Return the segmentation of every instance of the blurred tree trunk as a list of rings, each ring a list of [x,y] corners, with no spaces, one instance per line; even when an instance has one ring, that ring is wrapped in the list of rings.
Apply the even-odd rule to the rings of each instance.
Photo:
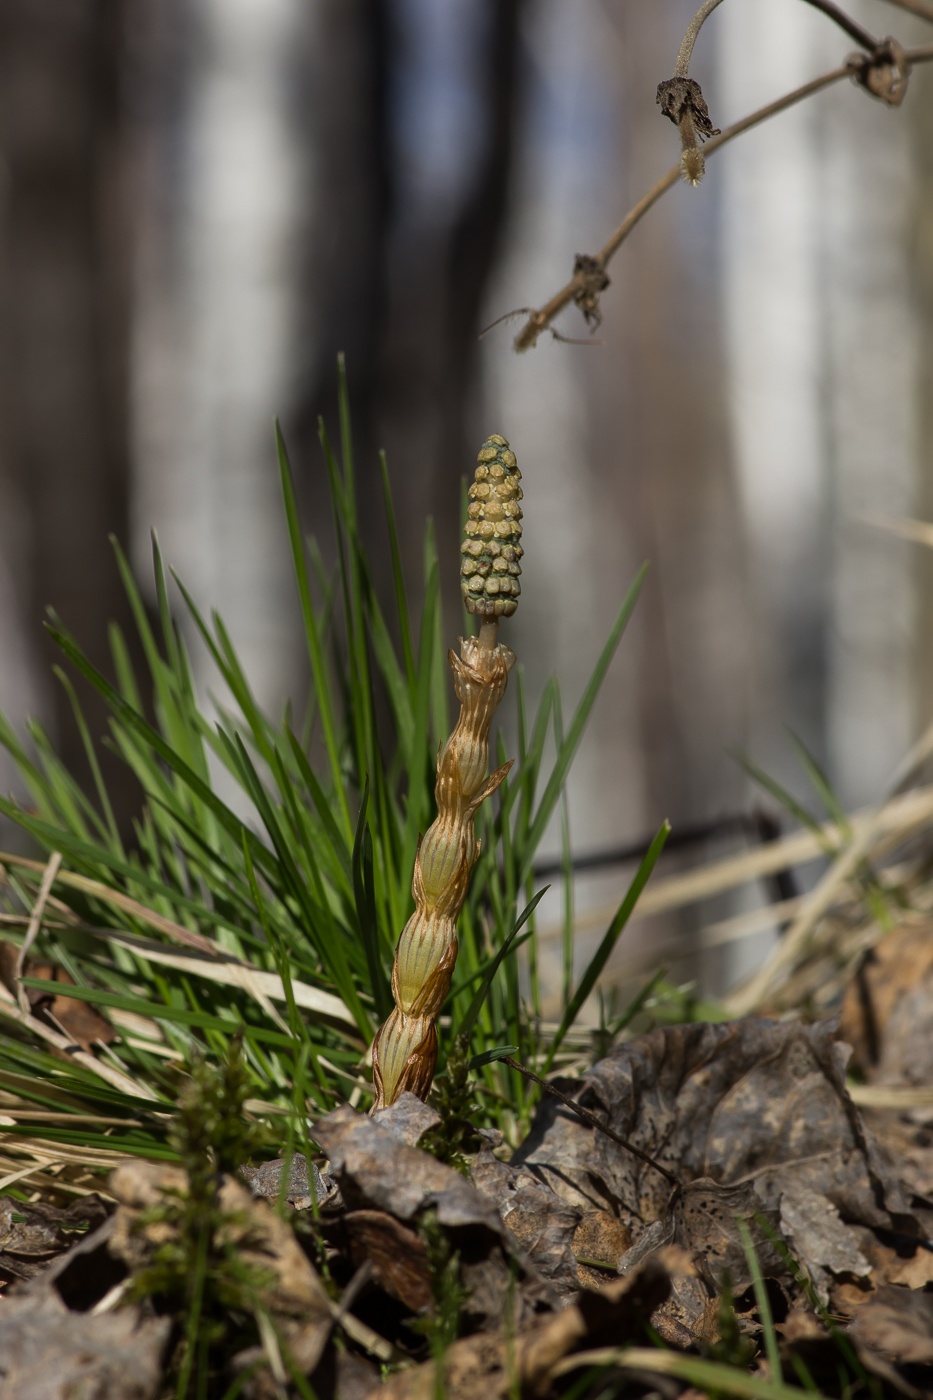
[[[486,288],[499,254],[509,214],[509,182],[512,169],[520,83],[519,24],[525,0],[486,0],[481,21],[486,37],[475,80],[479,123],[486,133],[483,148],[454,218],[446,225],[426,222],[398,247],[393,265],[391,313],[384,341],[381,416],[386,445],[399,468],[404,453],[406,499],[399,503],[418,534],[425,512],[434,518],[441,561],[456,560],[459,547],[461,478],[472,475],[476,450],[487,433],[502,429],[474,419],[479,365],[480,314]],[[460,625],[461,609],[455,562],[442,576],[449,629]],[[418,558],[418,538],[411,538],[412,553]]]
[[[332,436],[337,430],[337,354],[345,353],[348,368],[358,471],[372,473],[379,444],[374,415],[377,390],[379,347],[385,315],[392,182],[388,90],[391,54],[386,0],[320,0],[307,34],[305,111],[308,177],[314,209],[301,292],[306,322],[304,362],[299,365],[296,404],[284,426],[300,471],[304,509],[312,522],[327,518],[330,509],[318,442],[318,419],[323,417]],[[371,491],[363,491],[363,509],[370,503]]]
[[[19,522],[17,601],[25,631],[37,639],[45,607],[53,604],[97,664],[107,665],[107,624],[123,610],[107,537],[110,531],[126,540],[128,459],[127,399],[129,248],[129,208],[123,104],[124,12],[122,0],[78,0],[64,7],[49,0],[8,0],[0,12],[0,148],[4,165],[0,238],[0,488]],[[56,685],[50,707],[61,755],[72,768],[85,772],[79,736],[64,692]],[[114,759],[109,774],[117,807],[126,815],[131,794],[128,770]],[[94,736],[103,728],[103,711],[91,698],[86,706]],[[32,642],[41,672],[52,660],[51,645]]]
[[[436,209],[405,197],[403,156],[392,136],[405,39],[399,17],[383,0],[324,0],[316,27],[315,51],[327,59],[312,59],[313,168],[317,187],[325,192],[308,272],[308,300],[314,320],[314,355],[306,370],[306,391],[294,424],[306,477],[317,477],[316,417],[322,413],[332,434],[335,427],[335,358],[339,349],[347,352],[364,531],[383,579],[388,565],[376,452],[387,448],[404,555],[414,596],[419,596],[424,518],[433,515],[447,568],[445,592],[452,626],[459,617],[456,562],[460,483],[488,426],[469,422],[476,391],[480,307],[507,219],[519,61],[519,19],[525,0],[485,0],[465,21],[482,32],[482,46],[471,76],[476,123],[483,130],[482,149],[449,217],[438,218]],[[320,488],[311,491],[311,514],[319,517],[325,504]]]

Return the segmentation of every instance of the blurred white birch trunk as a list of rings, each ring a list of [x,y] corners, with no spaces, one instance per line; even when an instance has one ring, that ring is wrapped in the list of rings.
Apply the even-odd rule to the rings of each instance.
[[[737,141],[722,157],[725,191],[723,222],[731,400],[735,449],[747,516],[757,623],[753,749],[758,760],[800,791],[806,791],[780,728],[790,724],[828,765],[831,779],[846,805],[876,800],[913,734],[914,720],[911,564],[903,546],[863,524],[865,511],[910,514],[916,474],[916,327],[910,292],[906,226],[912,179],[908,122],[845,83]],[[812,9],[773,0],[772,4],[723,6],[709,26],[719,22],[722,125],[839,62],[852,46],[844,35]],[[865,24],[879,23],[877,8],[863,15]],[[896,26],[905,38],[910,21]]]
[[[197,0],[192,16],[196,37],[183,130],[181,170],[166,163],[157,175],[178,181],[162,217],[149,220],[141,259],[135,353],[136,462],[135,555],[141,574],[150,577],[148,530],[157,529],[164,554],[204,610],[218,607],[228,624],[260,703],[278,709],[296,675],[293,589],[278,488],[272,424],[289,406],[298,315],[301,245],[307,197],[305,168],[293,119],[292,62],[309,19],[300,0]],[[207,674],[199,646],[195,650],[199,680]]]

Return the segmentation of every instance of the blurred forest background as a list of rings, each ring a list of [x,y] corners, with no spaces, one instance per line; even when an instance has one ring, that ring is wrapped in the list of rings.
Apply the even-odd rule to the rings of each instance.
[[[676,188],[640,226],[614,262],[597,345],[540,344],[520,358],[511,349],[519,321],[477,334],[509,308],[541,304],[569,278],[575,252],[595,251],[634,200],[678,157],[677,134],[655,107],[655,85],[670,73],[693,0],[51,0],[8,0],[0,9],[0,706],[17,724],[37,713],[79,770],[80,742],[40,624],[49,603],[105,666],[109,620],[128,621],[106,534],[115,532],[147,579],[150,528],[201,606],[221,608],[262,702],[277,710],[307,685],[278,495],[270,421],[278,413],[300,478],[308,528],[329,533],[316,417],[334,426],[337,351],[347,355],[370,544],[384,577],[388,548],[379,524],[377,448],[387,448],[411,585],[417,592],[425,515],[436,521],[452,639],[460,627],[456,572],[461,482],[488,432],[509,437],[525,474],[527,551],[522,606],[506,637],[524,663],[532,697],[554,671],[573,702],[638,564],[653,568],[574,770],[569,807],[574,852],[604,852],[638,840],[668,815],[676,833],[751,811],[758,797],[729,752],[743,750],[814,805],[784,733],[787,724],[812,748],[847,806],[873,802],[933,707],[933,562],[926,553],[864,523],[867,512],[933,517],[933,82],[918,68],[903,108],[892,112],[844,82],[717,154],[700,189]],[[797,0],[728,0],[704,28],[692,67],[720,127],[844,59],[852,44],[822,16]],[[875,32],[925,43],[920,22],[869,0],[851,7]],[[625,868],[606,867],[580,881],[578,907],[598,906],[624,886]],[[760,957],[760,939],[706,966],[714,983]],[[689,860],[736,846],[735,830],[691,851]],[[134,794],[114,761],[110,773],[127,817]],[[574,309],[559,324],[572,337],[586,334]]]

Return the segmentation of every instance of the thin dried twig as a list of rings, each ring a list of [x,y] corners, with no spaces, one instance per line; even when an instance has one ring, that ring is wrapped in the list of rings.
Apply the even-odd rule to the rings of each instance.
[[[872,53],[878,46],[879,41],[867,30],[831,0],[805,0],[828,16],[864,49]],[[704,4],[699,8],[688,26],[682,41],[674,71],[674,77],[687,77],[694,46],[700,31],[707,18],[723,0],[705,0]]]
[[[765,845],[684,872],[659,879],[641,895],[637,911],[640,918],[695,903],[759,878],[821,858],[825,854],[823,843],[813,831],[797,831]],[[891,801],[884,808],[879,830],[879,838],[903,839],[929,823],[933,817],[933,786],[924,786],[907,792]],[[614,901],[579,916],[575,923],[577,935],[607,924],[619,903]],[[875,808],[864,808],[849,814],[850,824],[857,835],[874,820]],[[846,837],[834,821],[826,821],[820,825],[823,836],[838,844]],[[542,930],[544,940],[558,936],[556,927]]]
[[[883,829],[886,816],[893,802],[933,753],[933,722],[906,756],[895,775],[886,798],[829,867],[811,892],[805,896],[799,911],[781,942],[759,971],[725,1000],[726,1009],[734,1016],[742,1016],[765,1003],[785,978],[806,948],[817,925],[830,908],[840,889],[852,876],[866,858]]]
[[[56,850],[51,855],[43,874],[38,894],[34,904],[26,934],[17,957],[14,980],[15,980],[20,1008],[26,1015],[30,1010],[30,1004],[24,988],[21,984],[27,955],[39,932],[45,907],[62,860],[62,854]]]
[[[757,110],[710,139],[704,147],[704,155],[708,156],[748,130],[847,77],[858,77],[867,61],[859,54],[842,65],[825,73]],[[680,162],[670,168],[646,193],[628,213],[600,251],[588,261],[588,266],[595,266],[603,273],[620,246],[653,205],[680,179],[682,171]],[[539,337],[562,310],[589,292],[588,273],[576,271],[570,281],[543,306],[532,313],[514,342],[516,351],[521,352],[533,347]],[[933,60],[933,45],[906,51],[903,56],[909,66]]]
[[[502,1061],[538,1085],[549,1095],[558,1100],[589,1126],[602,1133],[661,1174],[679,1192],[683,1188],[676,1176],[652,1157],[600,1121],[596,1115],[587,1110],[516,1060],[510,1056],[502,1056]]]
[[[688,26],[681,44],[674,70],[674,77],[683,77],[687,76],[694,46],[700,31],[707,18],[718,6],[723,0],[706,0],[693,17]]]

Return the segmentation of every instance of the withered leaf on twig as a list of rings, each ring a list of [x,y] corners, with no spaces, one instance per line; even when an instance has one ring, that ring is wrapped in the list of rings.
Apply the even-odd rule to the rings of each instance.
[[[610,279],[602,262],[592,255],[578,253],[575,258],[574,267],[574,278],[580,283],[573,297],[575,303],[582,313],[587,324],[594,330],[602,323],[602,315],[600,305],[600,295],[610,284]]]
[[[659,83],[655,99],[663,114],[676,125],[680,125],[686,113],[691,116],[698,137],[702,140],[721,134],[718,128],[713,127],[708,108],[699,83],[692,78],[675,76]]]
[[[855,72],[856,81],[874,96],[892,107],[899,107],[906,96],[910,67],[903,47],[895,38],[889,37],[881,41],[874,53],[867,55],[860,53],[853,54],[850,61]]]

